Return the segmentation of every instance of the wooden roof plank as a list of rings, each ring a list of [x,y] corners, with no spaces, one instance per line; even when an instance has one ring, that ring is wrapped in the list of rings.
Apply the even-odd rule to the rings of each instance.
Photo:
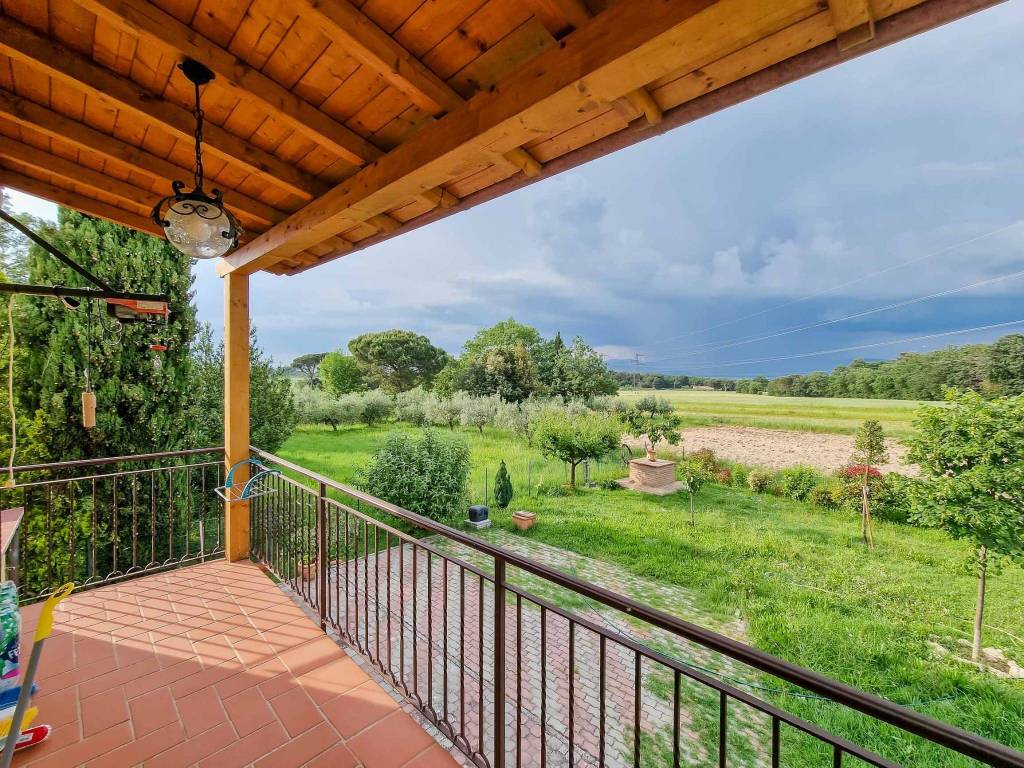
[[[163,237],[163,232],[148,218],[109,204],[101,202],[56,185],[7,169],[0,169],[0,186],[10,187],[24,193],[44,198],[91,216],[107,219],[144,233]]]
[[[191,111],[146,91],[132,81],[98,65],[82,56],[12,20],[8,20],[0,28],[0,51],[39,69],[64,84],[108,103],[111,108],[128,111],[149,123],[153,123],[179,137],[192,141],[195,125]],[[207,123],[204,132],[204,143],[210,152],[230,162],[242,165],[247,171],[310,200],[326,191],[326,185],[314,178],[297,171],[294,166],[250,144],[213,123]]]
[[[418,106],[434,113],[444,112],[457,106],[462,101],[445,82],[358,9],[346,0],[303,0],[307,18],[319,28],[324,35],[341,45],[347,53],[378,73],[390,84],[406,95]]]
[[[81,6],[133,34],[145,42],[203,62],[218,76],[221,84],[239,92],[240,97],[258,100],[276,116],[296,130],[353,162],[363,164],[379,157],[382,152],[369,142],[297,96],[271,78],[240,60],[232,53],[198,34],[192,28],[144,0],[76,0]]]

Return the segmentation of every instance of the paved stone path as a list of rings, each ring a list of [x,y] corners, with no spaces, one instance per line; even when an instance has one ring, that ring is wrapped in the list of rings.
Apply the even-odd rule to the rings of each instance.
[[[527,596],[506,596],[505,710],[507,765],[559,768],[632,766],[637,747],[642,765],[672,765],[674,672],[668,665],[636,654],[620,637],[717,676],[754,681],[754,674],[728,659],[512,567],[507,580]],[[346,630],[351,640],[466,752],[493,762],[494,662],[493,589],[489,580],[494,564],[475,550],[435,537],[423,541],[444,557],[418,545],[391,546],[374,555],[371,528],[369,553],[330,568],[327,621]],[[738,619],[723,622],[699,611],[693,595],[683,588],[646,581],[615,565],[587,558],[504,531],[485,531],[483,537],[514,552],[741,640],[745,629]],[[719,693],[680,674],[678,734],[681,766],[717,763]],[[766,742],[770,726],[765,718],[742,704],[729,702],[729,765],[760,766],[768,762],[759,745]],[[314,585],[297,585],[315,605]],[[602,657],[604,662],[602,716]]]

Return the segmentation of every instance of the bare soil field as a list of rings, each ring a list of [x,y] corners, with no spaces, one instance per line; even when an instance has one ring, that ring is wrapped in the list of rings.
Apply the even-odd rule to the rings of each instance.
[[[720,457],[748,465],[779,469],[798,465],[811,466],[826,472],[832,472],[848,464],[853,450],[854,436],[735,426],[689,427],[683,430],[683,439],[680,445],[687,452],[708,448]],[[890,462],[880,467],[883,472],[896,472],[909,476],[916,476],[919,470],[915,465],[906,463],[907,448],[896,439],[886,439],[889,452]],[[630,444],[639,447],[642,442],[630,439]]]

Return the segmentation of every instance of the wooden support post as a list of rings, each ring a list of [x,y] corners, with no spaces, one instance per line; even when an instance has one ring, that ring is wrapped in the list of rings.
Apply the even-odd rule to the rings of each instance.
[[[250,334],[249,307],[249,276],[233,272],[225,276],[225,302],[224,346],[225,350],[224,425],[225,462],[229,467],[250,457],[250,375],[249,356]],[[237,561],[249,558],[250,501],[237,501],[225,504],[225,554],[228,561]],[[238,469],[233,479],[235,486],[244,486],[249,476],[248,465]]]

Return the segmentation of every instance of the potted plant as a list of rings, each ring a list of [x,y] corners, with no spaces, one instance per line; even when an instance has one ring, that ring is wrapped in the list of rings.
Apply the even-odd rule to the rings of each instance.
[[[656,445],[663,440],[673,444],[682,439],[679,429],[683,419],[674,412],[671,404],[665,399],[652,396],[648,396],[641,399],[624,413],[623,418],[628,431],[634,437],[639,438],[646,437],[647,460],[652,461],[656,460]]]
[[[318,571],[317,546],[317,532],[315,527],[307,526],[302,526],[296,529],[293,539],[293,549],[296,565],[296,575],[304,582],[315,581]]]

